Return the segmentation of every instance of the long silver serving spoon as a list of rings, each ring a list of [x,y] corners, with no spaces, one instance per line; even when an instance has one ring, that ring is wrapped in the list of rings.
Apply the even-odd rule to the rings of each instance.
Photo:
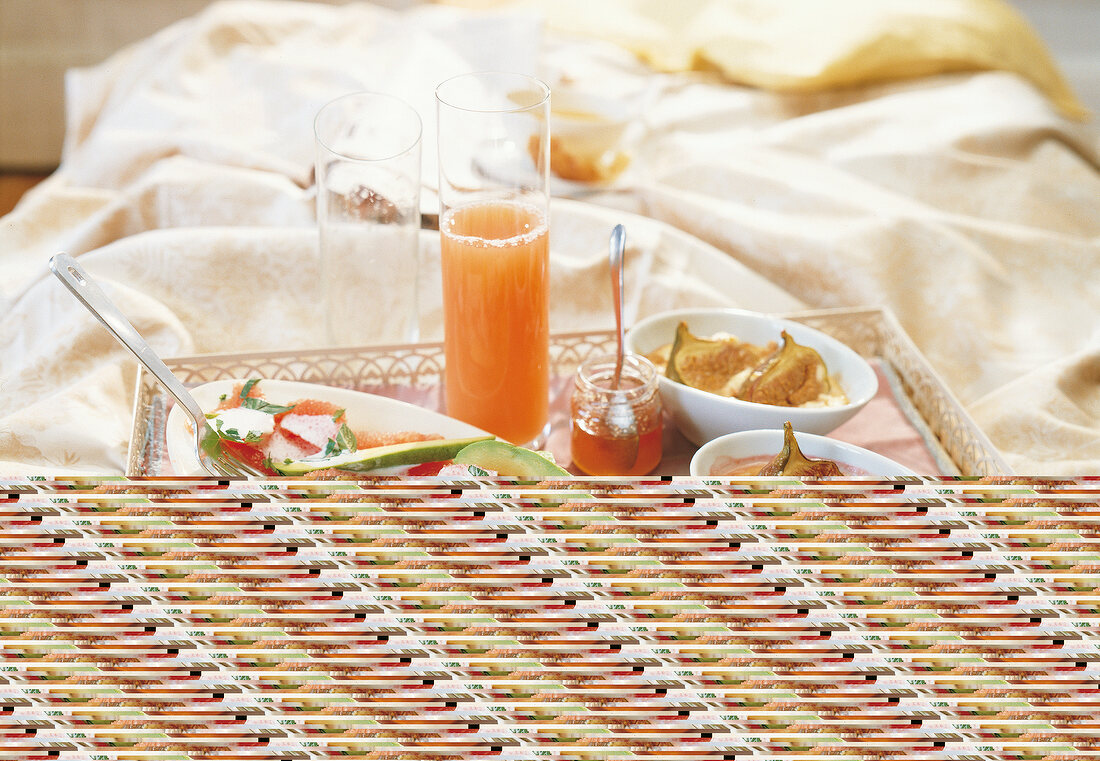
[[[624,474],[634,466],[638,452],[638,434],[637,423],[633,408],[624,391],[619,391],[625,354],[623,315],[624,266],[623,260],[626,240],[625,229],[622,224],[617,224],[612,231],[609,244],[609,261],[612,283],[612,292],[616,326],[617,348],[615,369],[611,387],[613,391],[607,413],[606,421],[609,431],[620,446],[612,449],[621,456],[615,460],[616,468]]]
[[[220,447],[220,441],[197,402],[137,331],[124,315],[73,257],[60,252],[50,259],[50,268],[53,273],[77,299],[156,379],[181,407],[192,421],[197,457],[204,470],[211,475],[244,478],[263,475],[251,467],[225,454]]]

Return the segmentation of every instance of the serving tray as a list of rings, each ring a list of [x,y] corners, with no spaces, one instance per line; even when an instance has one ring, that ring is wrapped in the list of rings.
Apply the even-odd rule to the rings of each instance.
[[[942,475],[986,476],[1011,474],[1005,461],[963,409],[889,311],[879,308],[800,311],[781,316],[806,324],[840,340],[881,367],[900,409],[921,437]],[[313,382],[384,395],[438,410],[443,409],[442,386],[444,355],[442,343],[350,347],[186,356],[166,359],[167,366],[188,386],[219,379],[255,377]],[[549,447],[561,459],[568,460],[568,399],[575,370],[589,356],[614,351],[615,335],[609,331],[553,334],[551,338],[551,433]],[[164,427],[171,401],[153,378],[141,367],[136,383],[132,430],[127,469],[128,476],[172,475],[164,444]],[[667,439],[659,475],[685,475],[694,448],[674,431]]]

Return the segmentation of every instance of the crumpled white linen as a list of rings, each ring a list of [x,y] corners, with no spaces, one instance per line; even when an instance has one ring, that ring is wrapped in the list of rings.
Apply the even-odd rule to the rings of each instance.
[[[884,305],[893,310],[927,358],[1017,472],[1050,475],[1100,472],[1100,159],[1100,142],[1093,124],[1069,121],[1028,81],[1008,72],[963,73],[805,94],[778,94],[731,84],[712,72],[653,72],[622,47],[547,30],[536,15],[425,6],[398,13],[366,4],[330,6],[261,0],[229,0],[166,30],[68,79],[68,134],[62,166],[0,222],[0,473],[121,473],[131,424],[134,365],[120,347],[46,271],[48,257],[60,250],[79,256],[159,352],[169,355],[316,346],[320,310],[316,282],[316,233],[311,182],[313,114],[322,102],[356,89],[390,90],[412,102],[425,120],[425,182],[434,183],[434,85],[452,73],[490,67],[532,71],[557,87],[601,91],[611,100],[629,97],[638,116],[629,133],[630,167],[610,186],[585,195],[588,205],[555,201],[551,240],[555,277],[552,328],[609,327],[610,307],[605,287],[606,235],[621,209],[632,236],[631,319],[665,308],[703,302],[774,311],[808,307]],[[440,337],[435,238],[422,236],[424,340]],[[626,214],[641,211],[664,225]]]

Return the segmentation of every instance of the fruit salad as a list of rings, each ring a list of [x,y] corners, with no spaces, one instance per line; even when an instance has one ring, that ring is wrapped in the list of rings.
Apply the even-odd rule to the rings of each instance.
[[[444,438],[438,434],[413,431],[374,431],[350,424],[345,410],[330,402],[307,398],[284,404],[266,400],[260,379],[253,379],[237,384],[231,393],[223,394],[214,410],[206,415],[223,452],[269,476],[308,475],[312,478],[353,478],[361,474],[415,476],[451,475],[569,475],[540,454],[496,440],[489,434],[464,438]]]

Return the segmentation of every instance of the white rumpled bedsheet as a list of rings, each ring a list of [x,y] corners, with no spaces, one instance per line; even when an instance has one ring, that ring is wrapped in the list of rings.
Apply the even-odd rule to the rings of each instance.
[[[0,222],[0,474],[122,473],[131,426],[134,362],[47,271],[48,258],[60,250],[78,256],[162,356],[316,346],[321,332],[314,202],[311,186],[313,114],[323,102],[351,90],[373,89],[399,93],[417,107],[425,121],[425,180],[434,182],[434,85],[451,74],[488,67],[530,70],[560,88],[584,89],[627,101],[639,114],[627,135],[632,163],[606,192],[584,193],[584,202],[622,211],[631,233],[629,319],[666,308],[704,303],[764,310],[887,305],[950,388],[1018,474],[1100,474],[1100,140],[1094,122],[1067,119],[1032,83],[1010,71],[954,72],[897,82],[783,94],[731,84],[716,73],[651,70],[620,45],[545,28],[536,13],[423,6],[399,13],[364,4],[338,6],[245,0],[221,3],[69,78],[67,139],[62,167]],[[603,216],[568,200],[553,207],[554,331],[611,327]],[[422,339],[441,339],[437,250],[423,235]],[[686,245],[682,230],[714,247]]]

